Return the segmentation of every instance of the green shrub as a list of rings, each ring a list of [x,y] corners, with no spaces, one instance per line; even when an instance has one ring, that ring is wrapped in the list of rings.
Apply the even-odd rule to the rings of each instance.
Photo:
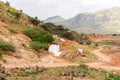
[[[74,40],[78,42],[82,41],[83,43],[87,41],[85,40],[88,40],[89,39],[87,35],[88,34],[83,33],[79,34],[78,33],[74,31],[70,31],[69,29],[65,28],[63,27],[65,26],[60,25],[56,25],[52,23],[44,23],[44,25],[43,23],[41,27],[45,30],[52,34],[56,34],[61,37],[71,40]]]
[[[61,36],[70,40],[74,40],[75,39],[72,33],[73,32],[63,32],[65,33],[61,33]]]
[[[36,17],[34,18],[29,16],[29,21],[34,25],[38,25],[41,21]]]
[[[37,41],[41,43],[45,42],[44,41],[44,35],[41,34],[37,34],[33,36],[35,37],[32,38],[33,41]]]
[[[32,28],[29,28],[24,30],[23,33],[24,34],[32,39],[36,36],[40,34],[44,34],[46,32],[44,31],[40,28],[36,27]]]
[[[3,55],[3,52],[0,51],[0,59]]]
[[[87,34],[83,33],[81,33],[80,36],[80,40],[87,40],[88,38]]]
[[[104,79],[106,80],[120,80],[120,75],[118,75],[110,74],[109,76]]]
[[[53,34],[54,34],[59,31],[56,30],[56,26],[52,23],[44,23],[44,25],[43,23],[41,27],[45,30]]]
[[[15,12],[15,14],[16,18],[20,18],[21,17],[21,13],[19,12]]]
[[[53,36],[49,34],[46,34],[44,37],[44,42],[47,43],[52,43],[54,40]]]
[[[57,34],[61,36],[61,34],[69,31],[69,29],[65,28],[61,25],[56,25],[52,23],[46,23],[42,24],[41,28],[42,26],[42,28],[50,33],[55,34]]]
[[[48,48],[48,44],[44,43],[40,43],[40,42],[35,41],[30,44],[30,45],[34,50],[39,51],[41,49],[47,50]]]
[[[1,77],[0,76],[0,80],[7,80],[5,78]]]
[[[36,34],[32,39],[33,41],[37,41],[41,43],[52,43],[54,40],[53,36],[49,34]]]
[[[86,44],[89,45],[91,45],[92,41],[88,39],[87,41],[86,39]]]
[[[79,41],[79,44],[84,44],[84,41]]]
[[[7,29],[12,33],[18,33],[16,31],[12,29]]]
[[[31,29],[24,30],[23,33],[29,37],[34,41],[36,41],[42,43],[52,43],[54,40],[53,36],[51,35],[47,32],[46,32],[39,28],[29,28]]]
[[[0,41],[0,50],[5,51],[10,51],[14,52],[15,50],[15,46],[13,44],[6,42]]]
[[[112,36],[117,36],[117,34],[112,34]]]
[[[20,11],[14,11],[9,9],[6,11],[17,18],[20,18],[22,14],[21,13]]]

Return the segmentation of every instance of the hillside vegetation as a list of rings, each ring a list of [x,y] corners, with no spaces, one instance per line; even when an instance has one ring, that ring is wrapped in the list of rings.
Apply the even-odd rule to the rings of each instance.
[[[0,14],[1,12],[0,18],[1,22],[3,22],[7,24],[8,25],[4,25],[5,27],[9,29],[9,31],[11,31],[13,33],[21,31],[23,31],[23,32],[28,29],[31,28],[35,28],[38,29],[38,28],[41,30],[38,30],[42,33],[43,32],[47,32],[51,34],[55,34],[53,35],[57,34],[61,37],[68,38],[66,39],[74,40],[78,42],[80,41],[80,35],[77,33],[73,31],[70,31],[69,29],[62,27],[64,26],[58,25],[58,26],[51,23],[44,23],[41,21],[36,17],[35,18],[31,17],[26,14],[21,11],[23,10],[16,10],[15,8],[11,8],[10,5],[6,4],[7,3],[0,2],[1,6],[0,4]],[[90,40],[87,38],[87,35],[85,39],[88,40],[86,39]],[[34,31],[34,29],[33,29],[33,33]],[[27,33],[29,34],[28,31]],[[31,38],[30,35],[29,37]],[[32,29],[30,30],[31,31]]]
[[[0,40],[1,40],[0,44],[1,56],[3,56],[2,62],[5,58],[6,60],[5,59],[6,62],[8,58],[4,56],[9,56],[5,53],[11,53],[8,55],[13,56],[21,57],[22,56],[23,58],[28,56],[34,55],[36,59],[37,60],[39,56],[37,58],[37,55],[44,55],[42,51],[41,53],[41,50],[45,50],[46,52],[44,53],[47,53],[48,47],[52,42],[56,42],[57,40],[53,38],[53,35],[58,35],[58,37],[60,37],[66,40],[67,41],[71,40],[72,41],[76,41],[81,44],[89,44],[90,46],[91,41],[87,36],[87,35],[83,33],[84,34],[79,34],[74,31],[71,31],[63,26],[59,25],[56,25],[52,23],[45,23],[41,21],[36,17],[31,17],[24,13],[23,12],[22,10],[16,10],[16,9],[11,7],[9,2],[4,3],[0,1],[0,36]],[[29,54],[25,56],[19,54],[17,53],[29,53]],[[12,64],[10,59],[8,62]],[[19,61],[22,62],[19,59],[17,65],[19,62]],[[77,50],[77,47],[74,49]],[[60,42],[58,39],[58,43]],[[29,56],[29,59],[28,60],[31,58]],[[64,44],[64,43],[65,42],[61,43]],[[70,49],[65,49],[68,50]],[[16,52],[17,54],[15,54]],[[17,59],[16,57],[15,59]],[[76,55],[76,52],[75,53]],[[34,54],[35,53],[37,54]]]

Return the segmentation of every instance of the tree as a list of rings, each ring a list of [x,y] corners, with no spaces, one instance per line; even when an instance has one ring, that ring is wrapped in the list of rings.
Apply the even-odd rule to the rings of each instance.
[[[34,17],[29,17],[30,22],[34,25],[38,25],[40,23],[40,19],[39,21],[38,17],[32,18]]]
[[[10,6],[10,2],[6,1],[5,4],[8,6]]]
[[[65,32],[61,33],[61,36],[70,40],[74,40],[75,39],[73,33],[71,32]]]
[[[24,10],[20,10],[21,14],[23,11]]]
[[[117,36],[117,34],[112,34],[112,36]]]
[[[44,37],[44,42],[47,43],[52,43],[54,40],[53,36],[49,34],[46,34]]]
[[[16,18],[20,18],[21,14],[22,13],[16,12],[15,14]]]

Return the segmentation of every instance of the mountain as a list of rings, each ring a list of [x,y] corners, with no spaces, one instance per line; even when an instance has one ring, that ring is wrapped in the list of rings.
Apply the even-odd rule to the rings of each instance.
[[[72,18],[68,19],[64,21],[54,22],[56,24],[60,25],[64,25],[66,27],[71,28],[69,29],[74,30],[80,33],[80,32],[91,33],[105,33],[103,34],[112,33],[120,33],[120,8],[118,7],[116,7],[114,8],[102,10],[92,13],[81,13]]]
[[[65,21],[65,19],[59,16],[55,16],[53,17],[48,18],[43,22],[50,22],[55,23],[56,22]]]

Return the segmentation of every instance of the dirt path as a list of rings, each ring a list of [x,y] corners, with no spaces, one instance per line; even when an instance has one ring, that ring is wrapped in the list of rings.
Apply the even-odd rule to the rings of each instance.
[[[36,60],[36,62],[31,61],[31,64],[29,60],[27,64],[26,62],[28,61],[24,60],[23,61],[19,60],[22,62],[19,62],[16,60],[16,63],[4,64],[3,65],[4,67],[8,69],[13,68],[18,68],[31,67],[39,66],[40,67],[44,66],[45,68],[54,67],[63,67],[74,66],[78,66],[78,64],[65,62],[64,60],[57,58],[51,55],[47,55],[49,56],[46,56],[38,60]],[[13,59],[13,56],[12,58],[14,61],[15,59]]]
[[[42,65],[45,67],[61,67],[74,66],[78,66],[78,64],[65,62],[64,60],[57,58],[54,57],[50,55],[48,56],[47,56],[41,59],[40,64],[41,62],[41,66]]]
[[[18,68],[30,67],[39,66],[43,66],[47,68],[50,67],[62,67],[73,66],[77,66],[80,64],[70,63],[69,63],[59,58],[57,58],[51,55],[47,55],[47,56],[41,58],[41,59],[35,61],[37,62],[32,62],[31,60],[31,64],[29,61],[29,64],[23,63],[24,61],[20,64],[18,64],[18,62],[14,64],[10,64],[8,65],[9,64],[3,65],[7,68],[13,68],[20,67]],[[110,65],[110,57],[107,56],[100,52],[102,49],[103,48],[96,50],[91,53],[96,54],[94,55],[98,56],[98,60],[92,63],[86,63],[86,65],[88,65],[90,67],[94,68],[99,69],[99,68],[107,70],[118,70],[116,71],[120,70],[120,67],[117,67]],[[13,57],[12,59],[14,60]],[[25,61],[26,63],[26,60]]]
[[[86,63],[86,65],[88,65],[90,67],[92,67],[97,69],[102,68],[100,69],[111,70],[118,70],[116,71],[120,70],[120,67],[117,67],[110,65],[110,57],[105,55],[101,52],[99,52],[103,49],[101,48],[92,52],[94,54],[98,57],[98,60],[92,63]]]
[[[54,67],[63,67],[74,66],[78,66],[78,64],[65,62],[64,60],[57,58],[53,57],[55,56],[47,55],[49,56],[46,56],[40,59],[41,60],[37,63],[32,65],[35,66],[33,65],[39,66],[43,66],[47,68]]]

